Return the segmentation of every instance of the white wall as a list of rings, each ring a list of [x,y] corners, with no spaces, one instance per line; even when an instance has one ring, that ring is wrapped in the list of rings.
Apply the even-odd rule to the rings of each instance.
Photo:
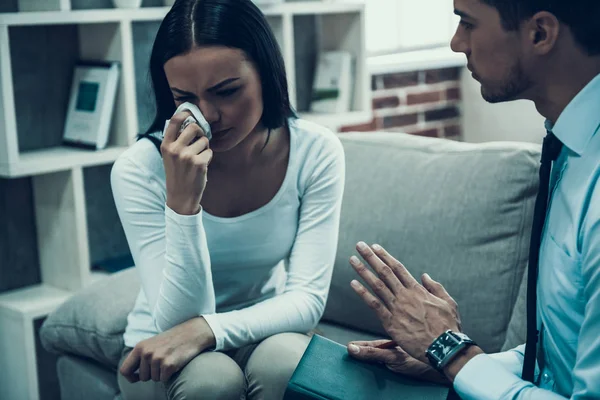
[[[366,4],[366,39],[367,51],[372,55],[386,55],[417,48],[429,48],[433,46],[443,46],[447,47],[456,29],[459,19],[453,12],[452,1],[440,0],[336,0],[340,2],[357,2]],[[437,11],[432,14],[431,10]]]
[[[461,86],[463,98],[462,106],[463,120],[463,137],[466,142],[509,141],[520,141],[540,143],[546,134],[544,127],[544,119],[537,111],[531,101],[519,101],[497,104],[490,104],[484,101],[480,92],[480,84],[473,79],[470,72],[464,67],[461,79]]]

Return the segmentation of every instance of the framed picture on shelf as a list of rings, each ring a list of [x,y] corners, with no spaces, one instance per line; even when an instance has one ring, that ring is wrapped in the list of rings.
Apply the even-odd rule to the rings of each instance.
[[[67,145],[98,150],[105,148],[108,142],[120,71],[120,64],[116,62],[91,62],[87,61],[76,64],[73,76],[70,99],[65,124],[63,143]]]

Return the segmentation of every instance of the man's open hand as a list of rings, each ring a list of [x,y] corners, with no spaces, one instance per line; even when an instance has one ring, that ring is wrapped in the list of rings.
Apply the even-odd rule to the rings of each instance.
[[[351,284],[355,291],[375,312],[389,336],[410,356],[429,365],[425,352],[435,339],[448,329],[460,332],[461,327],[457,304],[441,285],[426,274],[422,275],[422,285],[413,277],[403,265],[380,246],[376,245],[370,247],[361,241],[357,246],[357,250],[375,273],[365,266],[357,257],[353,256],[350,261],[352,266],[377,296],[368,291],[362,284],[354,279]]]

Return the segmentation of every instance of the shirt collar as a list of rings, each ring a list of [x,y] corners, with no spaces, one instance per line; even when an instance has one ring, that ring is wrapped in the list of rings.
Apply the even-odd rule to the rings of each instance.
[[[553,132],[556,137],[567,147],[578,155],[582,156],[589,142],[600,126],[600,75],[598,75],[581,91],[574,98],[566,107],[554,125],[547,119],[545,123],[546,129]]]

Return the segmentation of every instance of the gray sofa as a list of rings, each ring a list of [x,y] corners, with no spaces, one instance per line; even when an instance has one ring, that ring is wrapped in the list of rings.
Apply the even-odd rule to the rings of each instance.
[[[398,257],[416,277],[426,271],[443,284],[459,303],[464,330],[488,352],[496,352],[524,342],[526,269],[530,228],[537,185],[539,146],[520,143],[471,144],[392,133],[358,133],[341,135],[346,154],[347,177],[340,231],[338,253],[326,311],[318,329],[321,334],[342,343],[357,339],[369,339],[383,336],[384,332],[374,316],[350,289],[349,282],[356,277],[347,262],[357,240],[381,244]],[[62,399],[110,400],[120,398],[116,378],[116,367],[123,344],[121,336],[139,288],[139,281],[135,268],[111,276],[76,294],[48,317],[41,330],[41,340],[46,349],[60,355],[57,366]]]

